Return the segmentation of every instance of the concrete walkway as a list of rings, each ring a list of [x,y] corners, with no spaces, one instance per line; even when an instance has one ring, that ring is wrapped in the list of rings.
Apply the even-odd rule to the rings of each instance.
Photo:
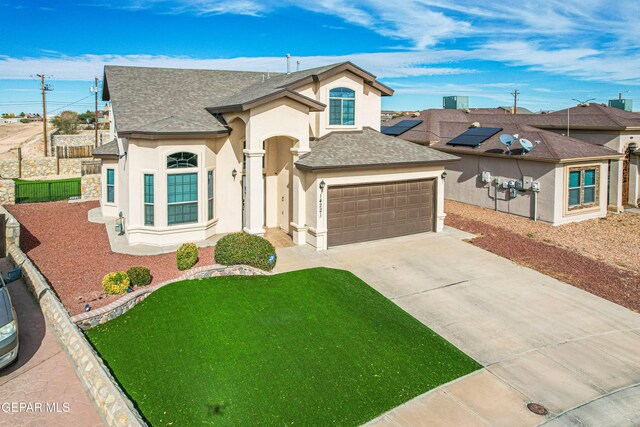
[[[374,422],[381,425],[442,426],[456,425],[473,426],[534,426],[554,419],[552,426],[575,425],[575,420],[589,420],[583,425],[640,425],[640,405],[627,401],[635,396],[633,387],[640,383],[640,314],[634,312],[535,271],[523,267],[462,241],[469,234],[448,228],[441,234],[424,234],[339,247],[320,253],[307,246],[279,249],[276,273],[321,265],[350,270],[411,314],[485,366],[482,370],[434,390],[391,411]],[[590,408],[611,407],[615,400],[619,407],[628,404],[613,424],[610,411],[598,411]],[[538,402],[549,410],[548,416],[533,415],[526,407],[528,402]]]
[[[70,361],[58,342],[53,331],[47,325],[38,305],[22,280],[7,284],[18,317],[20,340],[20,348],[17,361],[0,371],[0,421],[0,426],[99,426],[103,424],[74,370]],[[0,259],[0,271],[4,276],[11,267],[6,259]],[[21,402],[32,405],[23,409],[10,407]],[[39,411],[36,404],[41,404]],[[45,410],[48,403],[49,411]]]

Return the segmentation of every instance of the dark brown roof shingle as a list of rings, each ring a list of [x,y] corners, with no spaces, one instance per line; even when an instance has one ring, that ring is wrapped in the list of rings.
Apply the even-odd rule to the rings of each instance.
[[[383,134],[371,128],[365,128],[361,131],[347,132],[333,132],[316,141],[310,143],[311,152],[300,158],[296,163],[297,168],[308,170],[347,168],[364,167],[388,167],[434,163],[444,163],[459,160],[455,156]]]

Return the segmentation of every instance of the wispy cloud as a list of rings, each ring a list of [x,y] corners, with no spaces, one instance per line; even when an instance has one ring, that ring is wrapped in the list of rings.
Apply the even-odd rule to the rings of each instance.
[[[398,50],[412,50],[418,53],[415,60],[405,66],[385,66],[377,61],[375,67],[382,74],[413,76],[427,74],[430,68],[448,61],[475,60],[490,60],[509,65],[522,66],[532,70],[569,76],[580,79],[625,84],[640,84],[640,39],[629,28],[634,28],[638,7],[637,0],[524,0],[516,2],[482,2],[474,0],[280,0],[267,2],[259,0],[124,0],[110,6],[161,13],[177,13],[204,16],[215,14],[230,14],[265,16],[280,9],[293,7],[331,16],[345,25],[359,26],[399,42]],[[463,46],[451,51],[452,40],[464,41]],[[369,58],[381,58],[376,53]],[[447,66],[434,72],[446,71]]]
[[[141,55],[91,55],[71,56],[50,54],[44,57],[12,57],[0,55],[0,79],[23,79],[43,69],[60,80],[87,80],[102,74],[103,67],[110,64],[117,65],[158,67],[218,69],[257,71],[284,71],[286,63],[284,57],[246,57],[215,59],[201,59],[188,57]],[[349,60],[381,77],[394,78],[472,73],[476,70],[461,67],[441,66],[426,66],[433,55],[410,51],[404,52],[366,53],[335,56],[317,56],[295,57],[301,61],[302,68],[310,68]],[[454,59],[458,56],[456,52],[450,52],[446,57]]]
[[[296,7],[333,16],[348,24],[364,27],[395,40],[406,41],[405,48],[394,52],[363,53],[341,56],[309,56],[300,58],[304,68],[349,59],[385,78],[470,73],[475,72],[465,61],[489,60],[512,66],[586,80],[640,86],[639,38],[629,36],[628,28],[635,15],[636,0],[620,0],[613,2],[602,0],[560,0],[481,3],[471,0],[404,0],[398,4],[405,13],[399,13],[394,0],[331,0],[303,1],[282,0],[271,2],[252,0],[125,0],[114,6],[160,13],[190,13],[200,15],[223,14],[264,15],[282,7]],[[261,70],[282,68],[282,59],[273,57],[218,59],[200,59],[181,57],[138,55],[87,55],[70,57],[54,52],[46,52],[46,57],[0,57],[0,78],[22,78],[46,67],[62,79],[86,79],[101,73],[102,65],[110,63],[134,65]],[[452,38],[467,39],[466,48],[448,49],[441,45]]]

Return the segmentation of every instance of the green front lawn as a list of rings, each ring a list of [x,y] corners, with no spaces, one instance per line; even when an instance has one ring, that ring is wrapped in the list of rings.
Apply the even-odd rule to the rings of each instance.
[[[87,331],[88,337],[150,424],[179,426],[209,424],[232,425],[359,425],[424,392],[478,369],[480,365],[348,271],[316,268],[269,276],[241,277],[237,276],[185,281],[161,288],[133,309],[112,321]]]

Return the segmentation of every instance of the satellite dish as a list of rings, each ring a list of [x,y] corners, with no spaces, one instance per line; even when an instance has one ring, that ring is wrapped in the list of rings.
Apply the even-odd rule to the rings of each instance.
[[[501,134],[499,138],[500,142],[507,147],[510,147],[514,142],[514,137],[508,134]]]
[[[523,138],[519,140],[520,144],[525,152],[528,152],[532,150],[534,146],[534,144],[530,141],[526,139]]]

